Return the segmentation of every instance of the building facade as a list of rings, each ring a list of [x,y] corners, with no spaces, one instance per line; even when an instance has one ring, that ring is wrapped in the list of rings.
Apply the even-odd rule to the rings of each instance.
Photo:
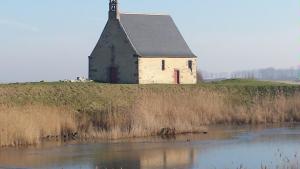
[[[89,79],[100,82],[111,83],[142,84],[195,84],[197,81],[197,57],[191,51],[175,24],[173,20],[169,15],[153,14],[141,14],[119,13],[118,0],[109,0],[109,17],[107,23],[95,48],[89,57]]]

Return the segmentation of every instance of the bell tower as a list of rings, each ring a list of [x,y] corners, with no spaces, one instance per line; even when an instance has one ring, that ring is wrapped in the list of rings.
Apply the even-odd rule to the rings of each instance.
[[[119,13],[118,4],[118,0],[109,0],[109,19],[119,19]]]

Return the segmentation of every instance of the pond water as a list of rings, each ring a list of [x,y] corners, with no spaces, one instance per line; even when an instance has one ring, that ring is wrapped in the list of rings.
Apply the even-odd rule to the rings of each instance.
[[[14,168],[23,169],[36,169],[40,168],[51,169],[133,169],[235,169],[239,168],[256,169],[261,169],[263,164],[268,169],[275,169],[287,165],[297,167],[300,159],[300,125],[291,125],[289,126],[262,126],[226,127],[222,126],[216,127],[211,127],[208,134],[178,136],[174,138],[167,140],[159,138],[151,138],[122,140],[111,142],[83,143],[65,143],[61,144],[55,143],[45,143],[38,147],[16,148],[6,148],[0,149],[0,169]]]

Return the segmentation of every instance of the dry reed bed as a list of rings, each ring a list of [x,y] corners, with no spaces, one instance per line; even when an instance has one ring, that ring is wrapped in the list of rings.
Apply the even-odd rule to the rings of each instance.
[[[42,92],[42,88],[37,90],[33,88],[24,93],[20,92],[18,88],[14,88],[8,92],[5,90],[0,92],[0,146],[13,146],[35,144],[39,144],[44,137],[51,136],[63,136],[72,133],[78,133],[78,137],[85,138],[93,138],[114,139],[128,137],[135,137],[155,135],[163,128],[175,128],[177,132],[182,132],[201,131],[205,126],[213,124],[247,124],[272,123],[296,121],[300,122],[300,94],[296,92],[288,93],[278,90],[272,93],[267,91],[264,95],[260,91],[249,94],[244,94],[240,91],[218,90],[210,88],[180,88],[176,92],[169,88],[165,89],[129,88],[117,88],[118,92],[112,92],[93,89],[93,93],[86,94],[89,90],[83,89],[78,93],[76,87],[69,90],[76,93],[69,93],[64,91],[64,89],[56,89],[46,90],[46,94]],[[45,95],[52,96],[46,98]]]
[[[59,108],[43,106],[27,105],[29,106],[15,107],[0,106],[0,146],[14,146],[34,144],[38,144],[41,142],[41,138],[51,135],[54,136],[60,136],[62,133],[66,133],[73,130],[74,131],[76,130],[76,126],[74,113],[65,108]]]

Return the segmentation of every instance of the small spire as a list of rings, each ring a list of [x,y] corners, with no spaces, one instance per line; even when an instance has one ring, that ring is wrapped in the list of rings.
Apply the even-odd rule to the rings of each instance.
[[[109,0],[109,19],[119,19],[119,13],[118,4],[118,0]]]

